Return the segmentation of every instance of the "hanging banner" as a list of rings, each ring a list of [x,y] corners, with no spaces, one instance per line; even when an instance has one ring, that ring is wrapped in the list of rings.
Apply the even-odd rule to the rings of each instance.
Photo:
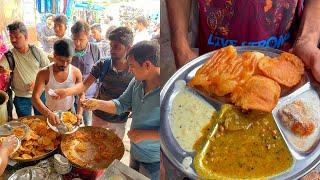
[[[47,13],[52,11],[52,0],[46,0],[45,3],[45,12]]]

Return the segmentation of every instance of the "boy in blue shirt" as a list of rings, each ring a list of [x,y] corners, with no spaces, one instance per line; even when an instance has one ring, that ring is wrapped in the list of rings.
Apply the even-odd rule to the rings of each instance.
[[[154,41],[143,41],[136,44],[132,47],[127,55],[129,66],[129,70],[134,76],[124,93],[119,98],[107,101],[94,99],[87,99],[81,103],[84,108],[95,110],[96,109],[110,113],[116,114],[120,114],[132,108],[132,120],[131,129],[128,133],[128,136],[131,142],[131,156],[130,167],[144,174],[154,180],[159,180],[160,158],[160,138],[159,134],[160,124],[160,64],[160,51],[159,44]],[[69,92],[76,93],[76,87],[71,92],[69,87]]]

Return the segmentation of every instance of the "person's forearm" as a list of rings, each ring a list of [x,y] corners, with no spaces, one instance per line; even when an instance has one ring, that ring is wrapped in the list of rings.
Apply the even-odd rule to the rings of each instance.
[[[32,105],[43,115],[47,117],[52,111],[49,110],[42,102],[39,96],[38,98],[36,97],[32,97]]]
[[[0,176],[2,175],[5,170],[8,163],[8,159],[9,153],[7,148],[1,148],[0,151]]]
[[[320,1],[314,0],[307,0],[309,1],[305,1],[305,6],[303,12],[302,20],[299,29],[298,40],[308,41],[313,43],[313,44],[317,46],[319,42],[320,38]]]
[[[67,88],[66,91],[66,96],[71,96],[75,95],[80,94],[86,90],[84,85],[82,81],[81,83],[78,83],[74,86],[70,88]]]
[[[159,132],[156,130],[135,130],[137,129],[133,130],[135,134],[139,134],[139,138],[140,137],[142,141],[151,140],[159,140],[160,138]]]
[[[296,40],[293,46],[292,52],[296,55],[303,60],[306,68],[311,69],[312,74],[315,79],[320,83],[320,50],[318,46],[319,45],[320,35],[320,0],[306,0],[304,3],[305,5],[302,18],[299,29],[299,32]]]
[[[78,105],[77,106],[77,110],[78,114],[82,114],[81,115],[83,114],[83,109],[80,102],[81,99],[85,99],[85,93],[81,93],[80,95],[79,93],[79,98],[77,103]]]
[[[196,53],[191,50],[188,40],[188,28],[190,16],[191,2],[191,0],[167,0],[168,19],[170,24],[171,40],[171,45],[174,56],[175,64],[177,69],[181,67],[188,62],[197,56]]]
[[[116,106],[114,102],[109,100],[110,101],[98,100],[97,99],[98,104],[97,105],[97,109],[108,113],[115,114],[116,114],[117,110]]]
[[[87,91],[88,88],[94,83],[96,79],[90,74],[85,80],[81,82],[76,84],[76,85],[71,88],[67,88],[66,95],[69,96],[80,94]]]
[[[143,129],[144,133],[145,140],[158,140],[160,139],[160,135],[158,131],[156,130],[144,130]]]
[[[189,46],[188,43],[188,26],[190,17],[191,1],[192,0],[166,0],[167,11],[168,13],[168,18],[170,26],[172,48],[174,49],[179,48],[183,46]]]

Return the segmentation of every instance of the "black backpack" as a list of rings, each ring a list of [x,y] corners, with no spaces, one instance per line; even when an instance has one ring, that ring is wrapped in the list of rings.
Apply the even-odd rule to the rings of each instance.
[[[4,54],[8,62],[10,70],[11,70],[10,74],[9,83],[7,84],[6,91],[7,95],[8,93],[9,98],[7,106],[8,115],[11,119],[12,117],[13,104],[12,93],[13,93],[12,90],[11,86],[13,78],[13,72],[15,68],[15,62],[14,57],[11,51],[10,50],[5,53]],[[40,53],[34,45],[29,45],[29,49],[30,49],[32,54],[35,58],[39,64],[40,68],[41,66],[41,60],[40,62],[41,57]]]
[[[10,50],[5,53],[4,54],[8,62],[10,70],[11,70],[10,77],[10,82],[9,80],[10,84],[9,82],[8,84],[10,88],[12,81],[13,77],[13,73],[15,66],[14,56],[13,55],[11,51]],[[41,60],[40,62],[41,56],[40,54],[34,45],[29,45],[29,47],[33,56],[34,56],[38,63],[39,63],[39,64],[41,68]]]

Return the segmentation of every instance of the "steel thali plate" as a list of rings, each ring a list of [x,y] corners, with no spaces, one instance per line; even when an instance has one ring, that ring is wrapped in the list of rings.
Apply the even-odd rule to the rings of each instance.
[[[209,59],[215,52],[210,52],[199,57],[190,62],[178,70],[167,82],[164,86],[160,94],[161,116],[160,126],[161,144],[161,149],[175,167],[192,179],[197,179],[198,177],[192,165],[189,167],[184,165],[183,161],[189,157],[194,157],[194,152],[188,152],[181,148],[172,133],[170,125],[170,112],[172,105],[173,98],[177,95],[179,88],[176,87],[177,81],[184,81],[188,82],[195,74],[205,61]],[[289,170],[277,175],[270,177],[266,177],[269,179],[298,179],[308,173],[320,163],[320,146],[319,139],[315,140],[310,148],[304,151],[299,150],[290,140],[290,134],[279,120],[278,111],[280,108],[292,101],[301,97],[306,93],[311,93],[320,103],[320,88],[319,83],[315,82],[310,72],[306,71],[302,78],[301,82],[297,85],[290,89],[282,89],[281,96],[277,105],[272,112],[279,130],[294,160],[292,167]],[[270,48],[256,47],[243,46],[241,47],[237,47],[237,52],[240,53],[247,51],[257,51],[269,56],[272,57],[278,56],[282,51]],[[191,90],[194,94],[210,103],[216,110],[220,109],[221,104],[227,102],[227,99],[220,97],[209,97],[195,90]],[[317,129],[320,129],[320,123],[319,121]]]

